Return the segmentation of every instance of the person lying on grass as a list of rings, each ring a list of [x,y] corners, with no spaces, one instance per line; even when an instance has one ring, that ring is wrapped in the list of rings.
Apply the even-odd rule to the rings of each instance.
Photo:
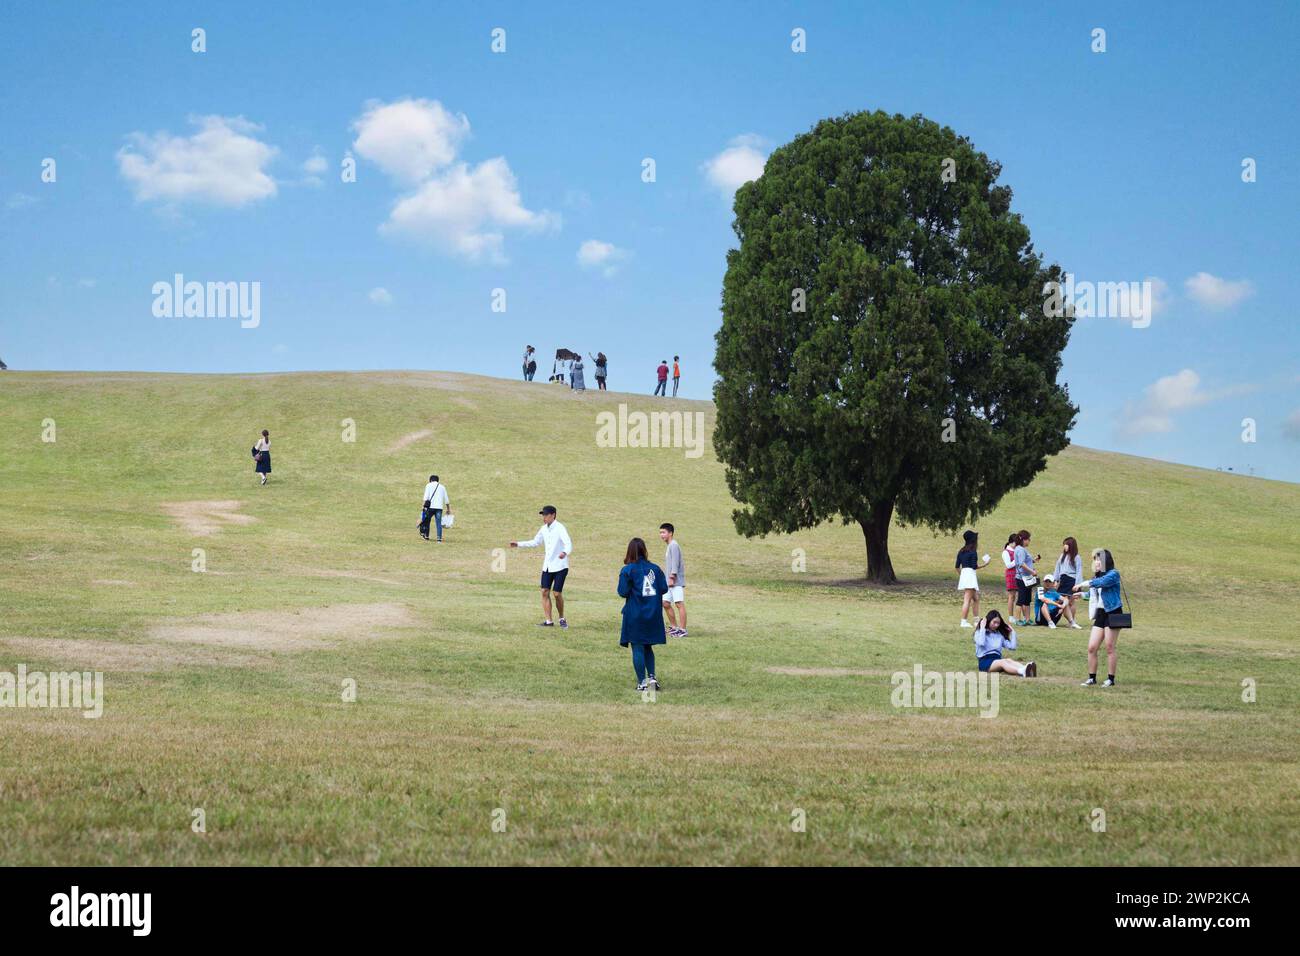
[[[1037,677],[1037,669],[1034,660],[1023,664],[1011,659],[1002,657],[1002,649],[1015,650],[1017,646],[1016,633],[997,610],[991,610],[975,629],[974,640],[979,670],[986,672],[999,672],[1026,677]]]

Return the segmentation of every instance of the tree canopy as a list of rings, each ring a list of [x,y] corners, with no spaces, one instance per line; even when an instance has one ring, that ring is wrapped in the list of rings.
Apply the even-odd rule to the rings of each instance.
[[[760,177],[737,190],[734,205],[737,247],[728,253],[715,360],[717,423],[713,438],[732,496],[744,506],[733,513],[737,529],[747,536],[804,529],[835,518],[863,527],[869,581],[896,581],[887,548],[891,518],[950,532],[992,510],[1006,493],[1027,484],[1065,446],[1077,411],[1057,378],[1074,316],[1044,314],[1045,286],[1063,278],[1059,266],[1044,266],[1019,215],[1011,211],[1011,189],[997,183],[1001,167],[952,130],[919,116],[907,117],[876,111],[827,119],[771,154]]]

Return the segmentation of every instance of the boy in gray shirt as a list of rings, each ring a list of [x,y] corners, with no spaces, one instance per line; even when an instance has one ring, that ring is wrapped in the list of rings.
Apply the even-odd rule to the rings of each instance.
[[[659,536],[667,545],[664,567],[667,580],[668,589],[664,596],[663,605],[667,615],[669,625],[668,634],[674,637],[687,637],[687,618],[684,600],[684,589],[685,581],[683,557],[680,545],[676,542],[674,526],[670,523],[665,523],[660,526]]]

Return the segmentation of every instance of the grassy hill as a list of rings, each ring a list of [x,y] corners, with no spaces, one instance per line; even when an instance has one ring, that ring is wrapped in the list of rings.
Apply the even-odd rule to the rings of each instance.
[[[712,428],[712,405],[442,373],[396,372],[229,376],[4,372],[0,377],[0,670],[90,668],[105,672],[104,717],[91,721],[72,711],[0,708],[0,864],[78,863],[1297,864],[1297,613],[1300,487],[1071,447],[978,527],[996,564],[981,573],[986,607],[1004,605],[996,553],[1009,531],[1028,526],[1046,560],[1065,535],[1114,550],[1140,627],[1122,637],[1118,688],[1083,688],[1085,631],[1027,629],[1019,656],[1038,660],[1041,679],[1001,681],[999,714],[890,706],[892,672],[973,669],[972,632],[959,629],[953,557],[959,542],[921,529],[894,529],[891,554],[904,586],[867,589],[860,530],[838,526],[754,541],[736,536],[721,464],[671,448],[597,448],[597,412],[616,409],[701,411]],[[617,645],[620,601],[612,591],[628,537],[643,535],[660,561],[657,526],[675,522],[687,564],[691,635],[658,653],[665,689],[651,705],[636,695],[628,652]],[[575,537],[566,632],[537,629],[539,552],[494,552],[535,531],[549,502]],[[458,523],[440,547],[416,536],[420,490],[432,470],[447,484]],[[259,488],[247,452],[263,426],[272,432],[274,476]],[[1090,826],[1095,807],[1106,811],[1105,833]],[[1256,681],[1257,701],[1242,702],[1245,679]],[[192,830],[193,810],[204,810],[206,833]],[[344,681],[356,681],[356,702],[342,700]]]

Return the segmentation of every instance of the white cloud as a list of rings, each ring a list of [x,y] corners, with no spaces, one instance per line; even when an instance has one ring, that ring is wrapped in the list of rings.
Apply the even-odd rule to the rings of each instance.
[[[503,157],[495,157],[472,167],[462,161],[420,185],[414,193],[398,200],[380,231],[386,234],[406,236],[431,243],[447,251],[471,261],[504,262],[503,229],[509,228],[536,231],[558,224],[559,218],[550,213],[529,211],[522,203],[515,177]]]
[[[381,287],[377,287],[370,290],[368,297],[372,303],[380,305],[388,305],[393,302],[393,298],[386,288]]]
[[[1202,271],[1187,279],[1184,284],[1187,295],[1208,308],[1221,310],[1231,308],[1253,294],[1254,290],[1253,284],[1248,280],[1226,280]]]
[[[1216,390],[1202,389],[1199,375],[1191,369],[1184,369],[1175,374],[1162,377],[1144,389],[1141,399],[1126,404],[1121,415],[1119,434],[1125,437],[1167,433],[1174,429],[1174,416],[1217,400],[1253,391],[1259,386],[1253,385],[1236,385]]]
[[[1300,441],[1300,409],[1295,409],[1285,420],[1282,427],[1283,435],[1287,438],[1293,441]]]
[[[605,277],[612,277],[617,271],[620,264],[630,256],[629,252],[610,243],[594,239],[583,241],[578,249],[576,258],[580,266],[587,269],[601,269]]]
[[[160,200],[171,203],[191,201],[238,207],[276,194],[276,183],[264,170],[278,150],[251,135],[262,128],[240,117],[202,116],[189,119],[199,129],[191,137],[176,136],[164,131],[152,135],[136,132],[128,136],[129,144],[117,152],[120,173],[130,184],[137,200]]]
[[[365,113],[351,125],[357,136],[352,146],[357,154],[375,163],[388,175],[407,184],[418,183],[454,161],[461,141],[469,134],[469,122],[465,114],[453,114],[435,100],[407,98],[386,104],[369,100]]]
[[[84,288],[93,288],[97,285],[97,280],[93,278],[80,278],[77,283],[78,286]]]
[[[710,183],[730,198],[743,183],[756,179],[762,174],[767,155],[765,141],[754,133],[734,137],[727,148],[704,163],[701,167]]]
[[[408,98],[391,103],[367,102],[365,112],[351,127],[358,133],[352,148],[396,180],[414,187],[413,191],[397,199],[380,233],[423,241],[469,261],[504,262],[504,229],[535,231],[559,225],[560,217],[547,211],[531,211],[523,205],[516,178],[504,157],[496,157],[474,165],[457,159],[458,148],[469,132],[469,120],[462,114],[453,114],[437,101]]]

